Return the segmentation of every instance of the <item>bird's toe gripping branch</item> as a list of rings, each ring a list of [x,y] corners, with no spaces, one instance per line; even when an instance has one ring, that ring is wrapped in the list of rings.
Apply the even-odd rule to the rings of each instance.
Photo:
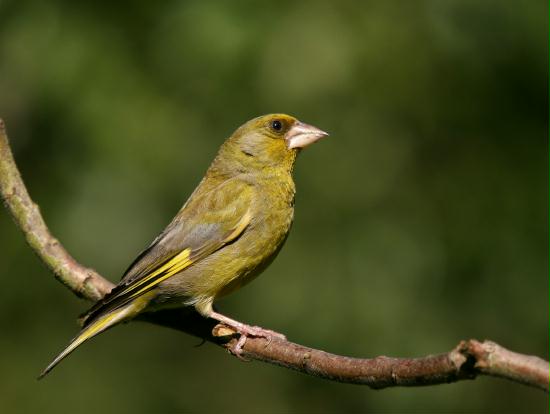
[[[283,341],[287,341],[286,336],[277,332],[259,327],[260,326],[252,326],[239,322],[220,314],[214,312],[211,317],[221,322],[214,327],[211,334],[215,337],[230,337],[235,335],[239,335],[238,341],[233,341],[227,348],[231,353],[240,359],[245,360],[242,355],[243,348],[246,342],[247,338],[251,337],[264,338],[267,340],[266,347],[271,343],[273,339]]]

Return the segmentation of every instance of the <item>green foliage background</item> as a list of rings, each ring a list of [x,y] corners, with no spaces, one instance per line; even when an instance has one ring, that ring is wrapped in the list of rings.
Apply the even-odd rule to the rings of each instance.
[[[548,357],[548,82],[547,3],[542,1],[474,0],[262,2],[252,1],[81,2],[4,0],[0,2],[0,116],[6,120],[18,166],[52,230],[78,260],[114,280],[172,217],[199,181],[221,142],[240,124],[260,114],[284,111],[330,132],[332,136],[301,154],[295,174],[298,189],[294,230],[278,259],[257,281],[220,303],[222,311],[239,319],[286,333],[290,340],[337,353],[355,356],[417,356],[448,351],[464,338],[492,339],[514,350]],[[81,348],[41,383],[34,377],[76,332],[75,317],[89,306],[57,283],[30,251],[5,211],[0,211],[0,367],[0,411],[5,412],[144,412],[339,413],[545,412],[549,397],[539,391],[488,377],[446,386],[378,391],[328,382],[259,363],[242,363],[210,345],[196,348],[199,340],[158,327],[137,323],[118,327]]]

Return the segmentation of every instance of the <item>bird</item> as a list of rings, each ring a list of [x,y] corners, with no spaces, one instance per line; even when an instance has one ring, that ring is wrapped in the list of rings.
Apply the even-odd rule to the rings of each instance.
[[[130,265],[117,285],[102,299],[95,303],[81,319],[82,329],[61,353],[56,356],[40,375],[39,380],[84,342],[114,326],[132,319],[142,313],[172,307],[191,306],[204,317],[213,319],[234,329],[240,336],[236,350],[240,351],[247,337],[262,337],[270,339],[275,333],[269,330],[239,322],[215,311],[213,307],[214,302],[245,285],[261,273],[276,257],[286,240],[293,221],[296,189],[292,174],[297,155],[304,148],[327,136],[326,132],[286,114],[270,114],[255,118],[243,124],[224,142],[199,184],[169,224]]]

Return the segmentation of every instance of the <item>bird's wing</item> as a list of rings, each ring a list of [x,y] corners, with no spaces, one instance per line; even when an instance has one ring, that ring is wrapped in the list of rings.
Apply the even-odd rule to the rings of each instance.
[[[187,268],[240,237],[252,220],[251,205],[253,190],[247,183],[234,180],[230,180],[207,192],[195,192],[182,210],[159,237],[132,263],[119,284],[106,296],[92,307],[82,319],[85,326],[97,316],[120,307],[149,291],[162,282]]]

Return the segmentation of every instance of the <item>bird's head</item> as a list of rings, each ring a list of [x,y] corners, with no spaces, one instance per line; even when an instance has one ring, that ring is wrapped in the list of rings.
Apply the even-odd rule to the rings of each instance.
[[[252,119],[237,129],[227,141],[225,146],[235,159],[246,166],[268,168],[281,168],[291,172],[297,153],[302,149],[314,143],[323,137],[327,136],[327,133],[313,126],[303,123],[291,116],[284,114],[271,114]]]

